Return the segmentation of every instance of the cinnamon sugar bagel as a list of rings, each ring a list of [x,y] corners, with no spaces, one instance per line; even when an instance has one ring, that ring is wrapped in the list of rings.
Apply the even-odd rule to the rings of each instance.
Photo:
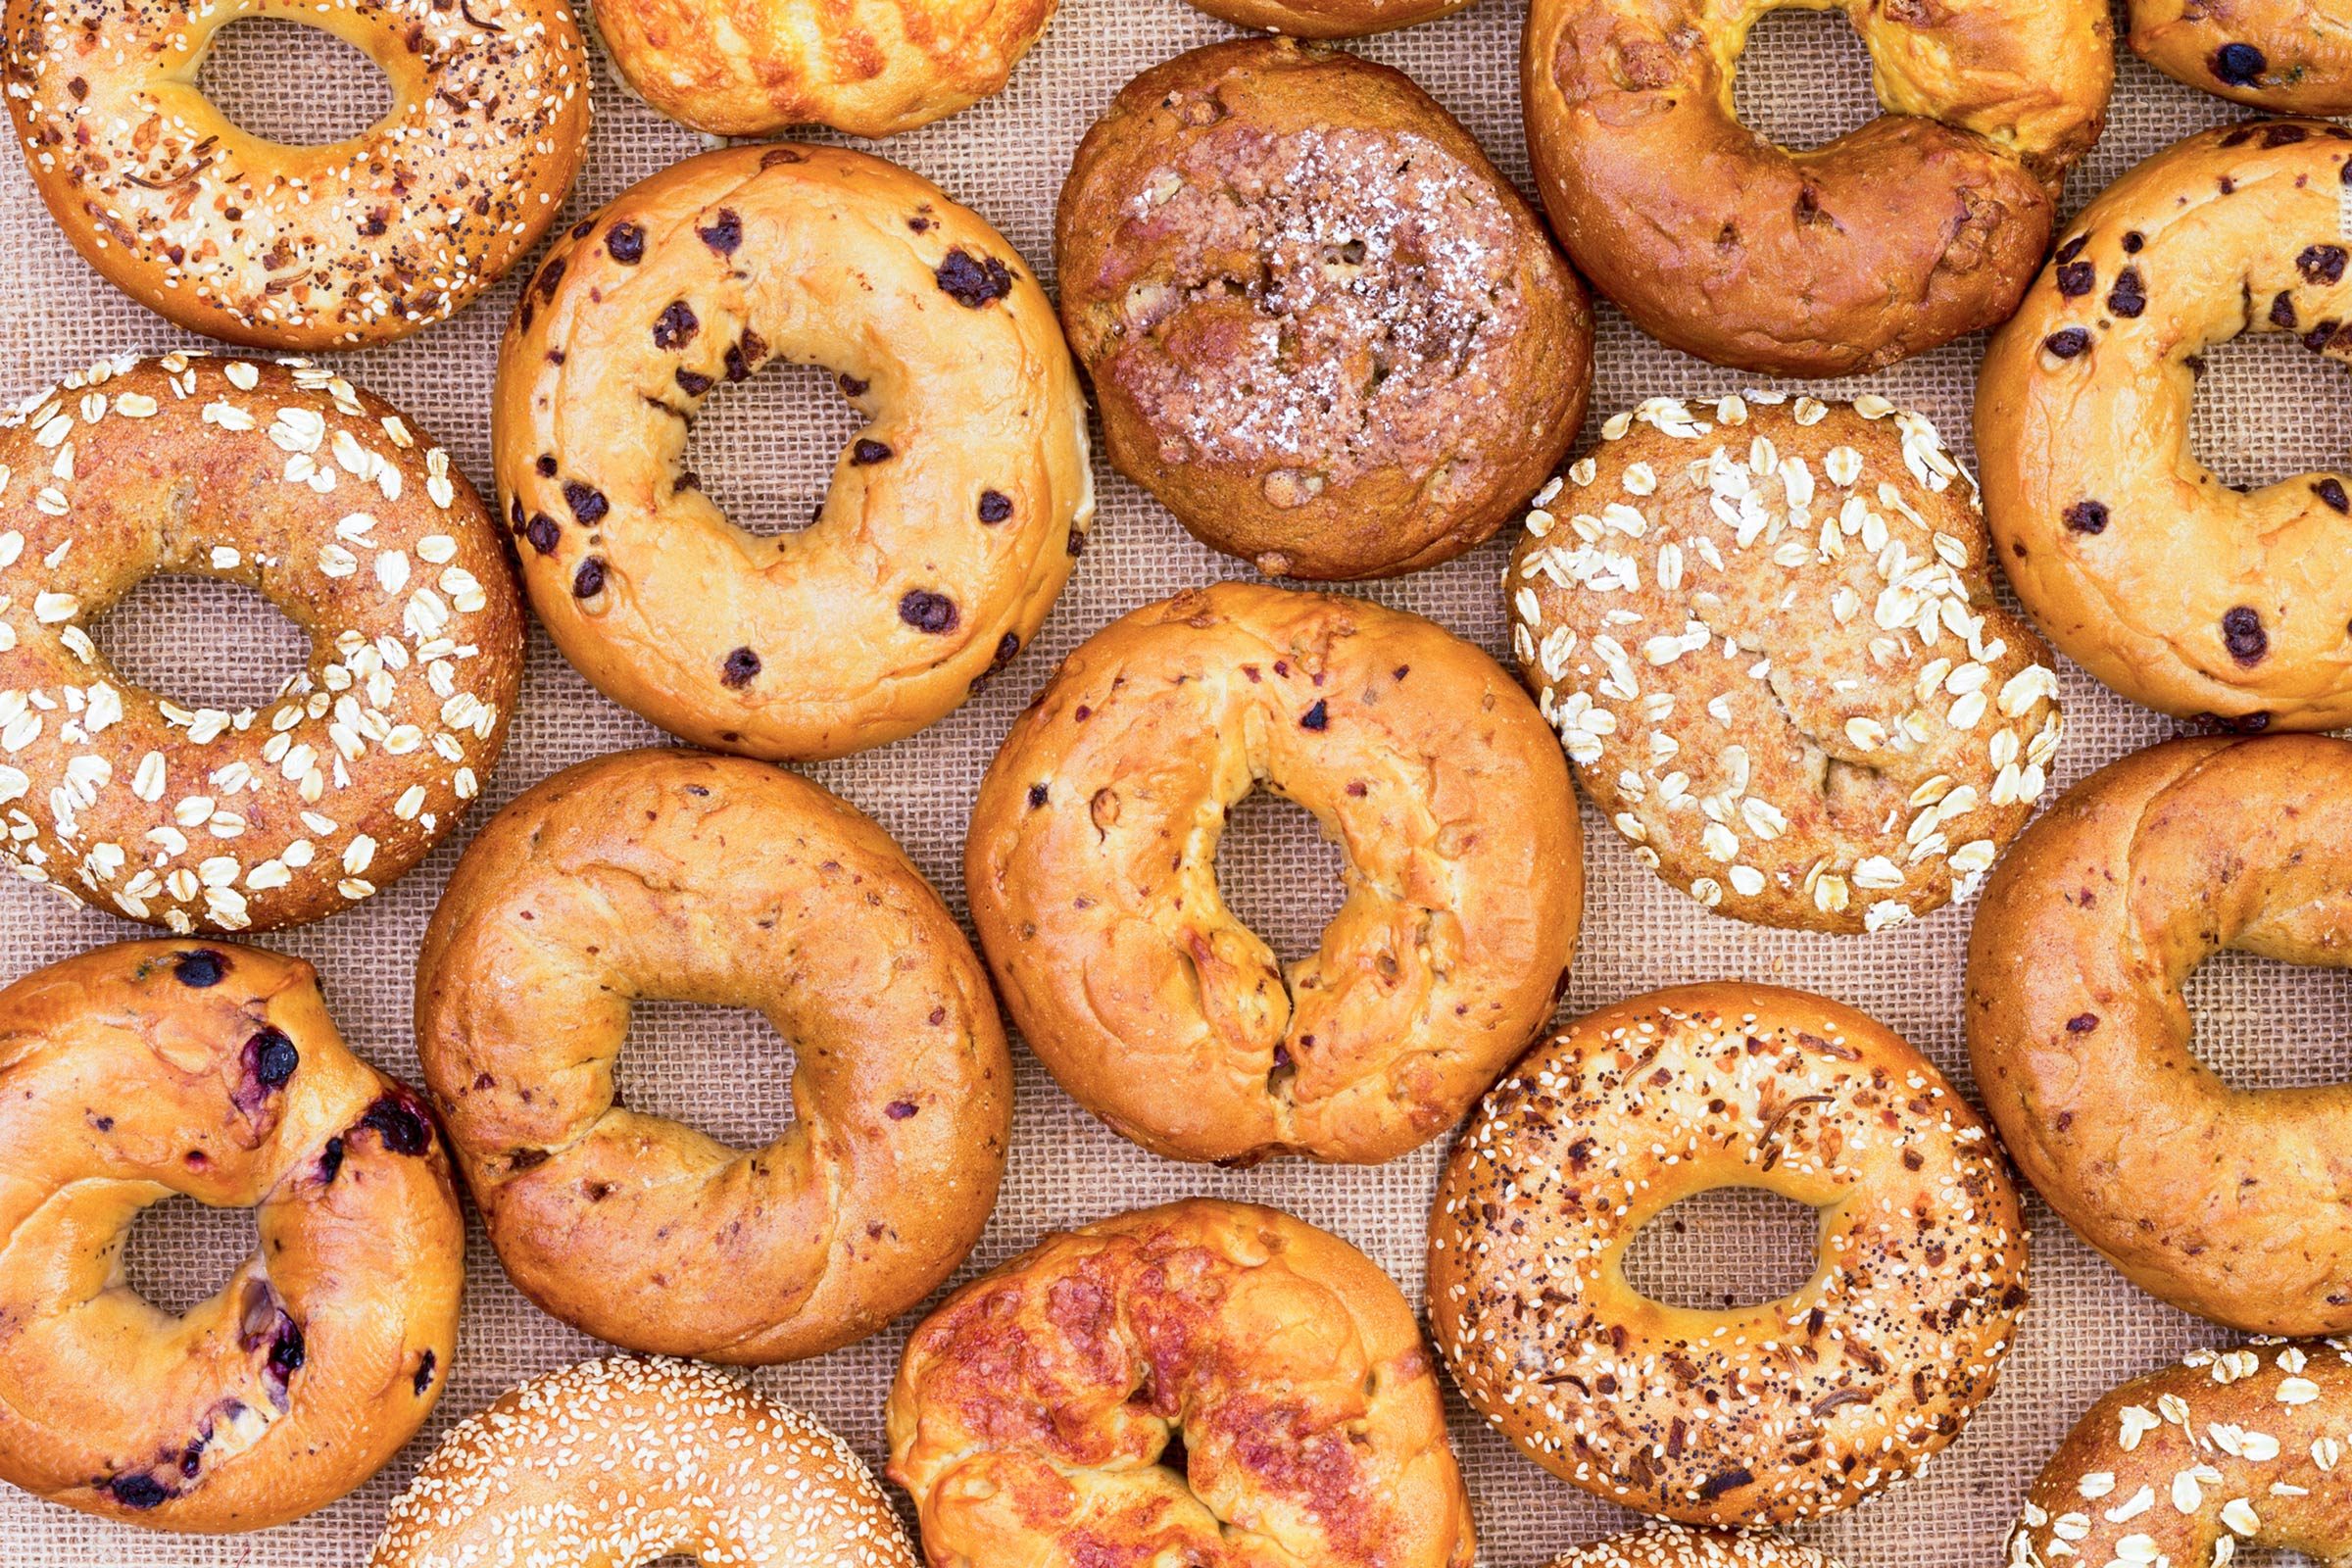
[[[583,762],[534,786],[489,823],[461,859],[426,933],[416,974],[416,1037],[425,1074],[501,1261],[519,1289],[551,1313],[617,1346],[734,1362],[771,1362],[814,1355],[869,1334],[926,1296],[968,1252],[993,1207],[1010,1126],[1010,1061],[984,973],[948,909],[893,841],[854,808],[794,775],[749,760],[649,749]],[[757,1007],[796,1050],[795,1123],[765,1149],[740,1152],[676,1122],[626,1109],[612,1082],[633,1002],[645,998]]]
[[[2277,113],[2336,117],[2352,112],[2352,7],[2343,0],[2130,0],[2130,47],[2142,59],[2174,78],[2225,98]]]
[[[1553,1559],[1547,1568],[1840,1568],[1836,1561],[1817,1549],[1772,1533],[1693,1529],[1674,1523],[1654,1521],[1633,1530],[1572,1550]]]
[[[1080,1568],[1111,1561],[1312,1564],[1319,1568],[1469,1568],[1476,1550],[1470,1509],[1445,1427],[1436,1373],[1407,1301],[1374,1263],[1345,1242],[1275,1209],[1200,1199],[1131,1212],[1057,1236],[953,1294],[910,1337],[886,1407],[890,1476],[911,1494],[932,1568],[1019,1563],[1035,1568]]]
[[[1933,4],[1880,4],[1878,0],[1535,0],[1523,37],[1523,91],[1529,151],[1543,200],[1572,261],[1644,330],[1672,347],[1723,364],[1776,375],[1824,376],[1869,372],[2007,318],[2041,261],[2066,170],[2096,141],[2113,77],[2112,31],[2106,0],[1939,0]],[[1783,5],[1842,12],[1871,53],[1873,85],[1887,113],[1817,149],[1793,154],[1745,129],[1733,112],[1735,71],[1752,25]]]
[[[344,1048],[310,964],[255,949],[152,941],[102,947],[29,975],[0,992],[0,1479],[76,1509],[154,1529],[210,1533],[261,1529],[316,1510],[363,1483],[416,1431],[440,1395],[454,1349],[464,1266],[462,1222],[446,1160],[420,1102]],[[139,1298],[123,1280],[122,1245],[140,1211],[175,1192],[212,1206],[255,1208],[260,1246],[215,1295],[175,1317]]]
[[[1604,1499],[1690,1524],[1776,1525],[1843,1509],[1921,1469],[1990,1392],[2025,1300],[2026,1238],[2014,1183],[1986,1128],[1933,1064],[1885,1027],[1849,1007],[1796,991],[1727,983],[1675,988],[1603,1007],[1530,1053],[1490,1094],[1446,1166],[1430,1227],[1429,1303],[1434,1336],[1469,1402],[1541,1466]],[[1622,1268],[1633,1236],[1676,1201],[1720,1186],[1760,1187],[1820,1211],[1820,1271],[1786,1298],[1724,1311],[1672,1308],[1636,1293]]]
[[[966,882],[975,926],[1021,1034],[1073,1098],[1124,1135],[1169,1157],[1241,1164],[1281,1152],[1367,1164],[1397,1156],[1448,1127],[1546,1018],[1564,983],[1582,902],[1581,840],[1567,769],[1535,709],[1485,654],[1420,617],[1343,598],[1228,582],[1133,612],[1077,648],[1006,738],[981,785],[966,845]],[[1217,841],[1230,808],[1260,787],[1304,807],[1343,850],[1348,897],[1312,955],[1286,967],[1224,905],[1215,874]]]
[[[8,0],[0,42],[0,81],[38,193],[83,259],[129,296],[182,326],[228,342],[303,350],[369,345],[400,337],[461,310],[527,253],[554,219],[586,152],[591,71],[582,35],[566,0]],[[221,27],[259,16],[294,19],[362,50],[389,79],[392,108],[358,136],[313,147],[270,141],[242,129],[201,93],[197,74]]]
[[[2339,1199],[2352,1168],[2352,1086],[2239,1092],[2196,1059],[2183,983],[2200,962],[2227,948],[2296,963],[2347,966],[2352,915],[2340,863],[2352,831],[2352,743],[2325,737],[2175,740],[2127,757],[2075,786],[2026,833],[1986,885],[1970,940],[1965,1013],[1977,1079],[2010,1152],[2052,1208],[2143,1290],[2215,1321],[2253,1332],[2325,1334],[2352,1330],[2352,1222]]]
[[[498,485],[535,609],[563,653],[606,695],[697,745],[772,759],[833,758],[908,735],[947,713],[1029,643],[1067,577],[1095,514],[1083,400],[1048,298],[1000,234],[918,176],[875,158],[836,149],[770,144],[707,152],[640,182],[557,243],[521,301],[501,351],[493,423]],[[746,379],[770,361],[823,362],[869,422],[839,457],[824,505],[809,528],[756,538],[730,522],[682,467],[690,420],[714,386]]]

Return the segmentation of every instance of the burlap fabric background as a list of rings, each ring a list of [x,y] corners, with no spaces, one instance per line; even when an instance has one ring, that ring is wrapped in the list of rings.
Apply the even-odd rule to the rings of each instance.
[[[2032,1308],[1998,1393],[1923,1481],[1807,1533],[1859,1568],[1992,1566],[2022,1491],[2074,1417],[2108,1386],[2222,1335],[2132,1290],[2036,1203]],[[1565,1013],[1666,983],[1726,976],[1793,983],[1847,1001],[1886,1020],[1967,1083],[1958,1006],[1967,907],[1867,939],[1776,934],[1710,917],[1640,869],[1611,830],[1587,810],[1590,892]],[[1047,1230],[1192,1193],[1272,1201],[1350,1239],[1418,1298],[1426,1208],[1443,1146],[1378,1169],[1323,1169],[1293,1162],[1231,1174],[1153,1159],[1096,1125],[1016,1045],[1019,1095],[1010,1171],[994,1221],[966,1273],[1019,1251]],[[960,910],[959,848],[977,778],[1008,722],[1066,650],[1120,612],[1241,567],[1193,544],[1156,506],[1102,466],[1096,539],[1038,642],[967,708],[909,741],[808,772],[879,818]],[[1075,141],[1122,82],[1147,66],[1227,32],[1178,0],[1070,0],[1003,96],[883,148],[996,222],[1050,282],[1052,203]],[[385,1508],[446,1426],[522,1377],[598,1351],[510,1289],[476,1225],[460,1354],[434,1420],[370,1485],[311,1519],[244,1538],[172,1539],[97,1522],[0,1488],[0,1562],[12,1568],[128,1564],[353,1565],[363,1560]],[[185,340],[97,280],[58,235],[13,155],[0,157],[0,395],[12,400],[103,353]],[[640,1009],[623,1066],[630,1103],[684,1118],[738,1145],[762,1143],[790,1118],[788,1052],[756,1017],[666,1004]],[[806,516],[852,420],[814,371],[772,370],[748,387],[719,392],[701,425],[694,464],[740,519],[767,528]],[[151,584],[111,617],[102,641],[137,676],[219,707],[264,699],[302,654],[291,628],[243,593],[178,581]],[[2216,354],[2200,399],[2202,452],[2231,481],[2265,480],[2345,455],[2348,405],[2333,370],[2275,337]],[[2340,976],[2224,956],[2193,987],[2205,1055],[2241,1086],[2352,1078]],[[412,955],[459,846],[455,843],[360,910],[269,941],[316,961],[345,1036],[373,1062],[410,1078]],[[216,96],[258,131],[319,141],[360,128],[382,108],[382,87],[354,53],[285,23],[233,28],[206,77]],[[1773,1296],[1809,1272],[1809,1215],[1752,1193],[1688,1203],[1642,1239],[1643,1277],[1658,1294],[1692,1303]],[[340,368],[408,411],[485,484],[491,359],[514,292],[512,281],[457,318],[391,348],[338,359]],[[1507,173],[1526,182],[1515,67],[1523,0],[1486,0],[1466,13],[1361,46],[1411,74],[1471,127]],[[1783,13],[1762,26],[1740,79],[1748,122],[1792,145],[1812,145],[1873,114],[1864,54],[1841,19]],[[1337,901],[1336,858],[1300,811],[1262,800],[1238,814],[1220,864],[1233,903],[1288,956],[1304,950]],[[1525,1566],[1629,1521],[1520,1459],[1455,1401],[1451,1412],[1490,1564]],[[535,632],[522,708],[479,814],[561,765],[661,737],[591,691]],[[156,1300],[181,1306],[213,1291],[251,1243],[251,1220],[175,1200],[150,1212],[133,1235],[132,1277]],[[880,1403],[906,1325],[829,1356],[758,1374],[760,1387],[813,1413],[880,1465]],[[2142,156],[2237,111],[2125,61],[2106,137],[2070,185],[2070,210]],[[600,86],[593,151],[564,221],[692,150],[699,140],[612,89]],[[0,978],[141,931],[8,878],[0,888]],[[1500,540],[1446,567],[1367,590],[1501,653]],[[1603,308],[1594,417],[1650,394],[1732,390],[1746,381],[1657,347]],[[2069,670],[2059,786],[2172,727]],[[1879,391],[1929,414],[1965,455],[1976,340],[1831,392]]]

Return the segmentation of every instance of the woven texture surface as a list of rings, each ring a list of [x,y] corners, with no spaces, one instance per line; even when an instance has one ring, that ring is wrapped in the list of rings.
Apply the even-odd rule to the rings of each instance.
[[[2074,1417],[2110,1385],[2221,1334],[2132,1290],[2036,1203],[2032,1308],[1998,1394],[1922,1481],[1806,1533],[1858,1568],[1992,1566],[2024,1489]],[[1736,976],[1810,987],[1890,1023],[1966,1085],[1959,1004],[1968,907],[1865,939],[1773,933],[1712,918],[1645,873],[1588,809],[1589,902],[1564,1014],[1669,982]],[[1017,1125],[1004,1194],[966,1274],[1015,1253],[1050,1229],[1194,1193],[1275,1202],[1356,1243],[1418,1298],[1427,1208],[1443,1145],[1375,1170],[1285,1163],[1234,1174],[1157,1161],[1087,1118],[1018,1047]],[[1102,466],[1096,539],[1037,643],[970,704],[925,734],[808,773],[879,818],[958,908],[963,828],[979,776],[1007,723],[1070,646],[1128,608],[1243,568],[1193,544],[1162,511]],[[1143,68],[1228,31],[1176,0],[1070,0],[1003,96],[881,148],[992,220],[1050,282],[1052,204],[1073,147],[1118,87]],[[387,1505],[448,1424],[522,1377],[597,1352],[510,1288],[476,1223],[460,1354],[434,1420],[371,1484],[309,1520],[248,1537],[175,1540],[95,1522],[0,1488],[0,1560],[14,1568],[129,1564],[353,1566],[363,1561]],[[37,203],[17,157],[0,163],[0,395],[12,400],[107,352],[191,341],[109,289],[77,260]],[[640,1009],[622,1066],[627,1100],[743,1145],[763,1141],[790,1117],[788,1052],[756,1016],[664,1004]],[[780,529],[807,516],[852,418],[815,373],[774,370],[712,399],[691,464],[747,525]],[[101,641],[135,674],[178,695],[225,706],[266,695],[301,656],[293,631],[243,592],[175,581],[149,585],[111,616]],[[2333,369],[2274,338],[2219,352],[2200,394],[2199,444],[2227,480],[2259,480],[2344,458],[2352,410]],[[2352,1078],[2342,976],[2224,956],[2192,987],[2206,1058],[2242,1086]],[[412,957],[459,845],[358,910],[268,941],[316,961],[343,1033],[370,1060],[413,1081]],[[1636,1274],[1661,1295],[1695,1304],[1772,1296],[1807,1271],[1809,1216],[1755,1195],[1716,1195],[1686,1206],[1642,1239]],[[356,56],[318,34],[271,22],[234,27],[204,79],[234,116],[267,133],[341,132],[365,123],[383,100]],[[453,321],[337,366],[408,412],[485,484],[492,357],[515,289],[512,280]],[[1512,178],[1527,180],[1515,69],[1522,0],[1486,0],[1463,14],[1360,46],[1407,72],[1464,122]],[[1840,19],[1780,14],[1760,28],[1740,80],[1748,122],[1790,145],[1814,145],[1875,113],[1862,50]],[[1336,856],[1296,808],[1261,801],[1240,812],[1220,861],[1232,902],[1287,956],[1304,951],[1337,900]],[[1454,1401],[1450,1409],[1490,1565],[1518,1568],[1628,1521],[1522,1460]],[[522,705],[506,756],[471,823],[561,765],[661,737],[594,693],[534,631]],[[131,1245],[134,1283],[175,1307],[209,1294],[252,1241],[251,1219],[173,1200],[143,1219]],[[882,1396],[909,1320],[862,1345],[757,1376],[760,1387],[822,1419],[879,1467]],[[2237,112],[2125,61],[2106,137],[2069,186],[2070,212],[2140,157]],[[617,91],[606,77],[587,170],[564,214],[566,222],[700,144]],[[0,977],[140,932],[7,878],[0,886]],[[1594,418],[1651,394],[1730,391],[1749,380],[1661,349],[1602,309]],[[1368,591],[1502,653],[1497,583],[1507,539],[1442,568]],[[2064,669],[2069,732],[2055,771],[2059,786],[2172,728]],[[1878,391],[1928,414],[1965,455],[1977,340],[1831,392]]]

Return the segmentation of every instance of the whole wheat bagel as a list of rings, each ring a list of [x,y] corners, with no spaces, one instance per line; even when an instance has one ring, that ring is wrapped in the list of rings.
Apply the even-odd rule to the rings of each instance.
[[[2321,116],[2352,114],[2352,5],[2343,0],[2129,0],[2129,46],[2149,64],[2177,79],[2228,99],[2277,113]]]

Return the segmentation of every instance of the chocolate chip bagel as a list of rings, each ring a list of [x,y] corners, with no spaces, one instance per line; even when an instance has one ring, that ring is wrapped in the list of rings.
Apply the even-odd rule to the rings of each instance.
[[[2142,59],[2174,78],[2230,100],[2277,113],[2336,117],[2352,112],[2352,7],[2343,0],[2130,0],[2129,46]]]

